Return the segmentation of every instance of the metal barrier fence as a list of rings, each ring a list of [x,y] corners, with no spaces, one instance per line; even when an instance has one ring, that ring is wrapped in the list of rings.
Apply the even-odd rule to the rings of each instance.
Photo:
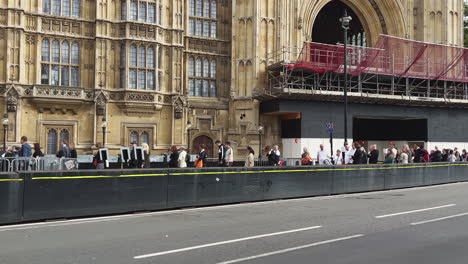
[[[25,171],[50,171],[71,170],[75,170],[79,168],[79,164],[77,159],[66,158],[46,157],[37,158],[27,157],[18,157],[14,158],[0,158],[0,171],[5,172],[9,172],[14,171],[18,172]]]

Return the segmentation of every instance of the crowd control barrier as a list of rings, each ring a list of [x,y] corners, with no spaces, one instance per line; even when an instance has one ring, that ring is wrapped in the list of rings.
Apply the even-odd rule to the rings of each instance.
[[[122,170],[77,170],[48,172],[28,171],[0,175],[0,224],[60,218],[68,218],[167,209],[280,199],[340,194],[384,190],[468,181],[468,163],[438,163],[436,164],[422,164],[359,166],[323,166],[228,168],[176,169]]]

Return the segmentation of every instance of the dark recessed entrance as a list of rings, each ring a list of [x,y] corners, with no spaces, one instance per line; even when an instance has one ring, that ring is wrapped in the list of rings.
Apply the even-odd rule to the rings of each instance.
[[[339,1],[332,1],[324,6],[317,16],[313,26],[312,41],[322,43],[334,45],[338,43],[343,43],[343,30],[339,21],[343,14],[346,8],[348,15],[352,17],[352,21],[350,23],[350,28],[348,32],[348,43],[353,45],[362,46],[366,46],[367,41],[364,29],[360,20],[353,10],[341,2]]]
[[[355,141],[413,141],[428,142],[428,123],[427,119],[386,119],[364,118],[353,118],[353,137]]]

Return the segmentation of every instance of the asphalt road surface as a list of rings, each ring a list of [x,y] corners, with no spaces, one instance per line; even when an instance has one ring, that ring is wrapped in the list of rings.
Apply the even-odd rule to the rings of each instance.
[[[246,204],[172,211],[62,221],[0,227],[0,264],[144,264],[185,263],[196,264],[263,263],[273,264],[320,263],[393,264],[398,263],[451,264],[468,264],[468,182],[448,185],[391,191]]]

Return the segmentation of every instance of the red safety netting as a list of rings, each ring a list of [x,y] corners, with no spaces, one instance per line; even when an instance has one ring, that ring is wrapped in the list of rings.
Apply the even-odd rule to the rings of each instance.
[[[367,73],[398,76],[399,77],[404,77],[464,82],[468,82],[468,74],[467,70],[468,56],[468,49],[463,48],[416,41],[383,35],[381,35],[374,48],[351,46],[347,47],[348,57],[348,73],[354,75],[358,75],[362,73]],[[303,48],[301,54],[295,64],[289,66],[289,68],[303,68],[315,71],[320,73],[332,71],[340,73],[343,73],[344,49],[343,45],[329,45],[317,43],[305,43]]]

